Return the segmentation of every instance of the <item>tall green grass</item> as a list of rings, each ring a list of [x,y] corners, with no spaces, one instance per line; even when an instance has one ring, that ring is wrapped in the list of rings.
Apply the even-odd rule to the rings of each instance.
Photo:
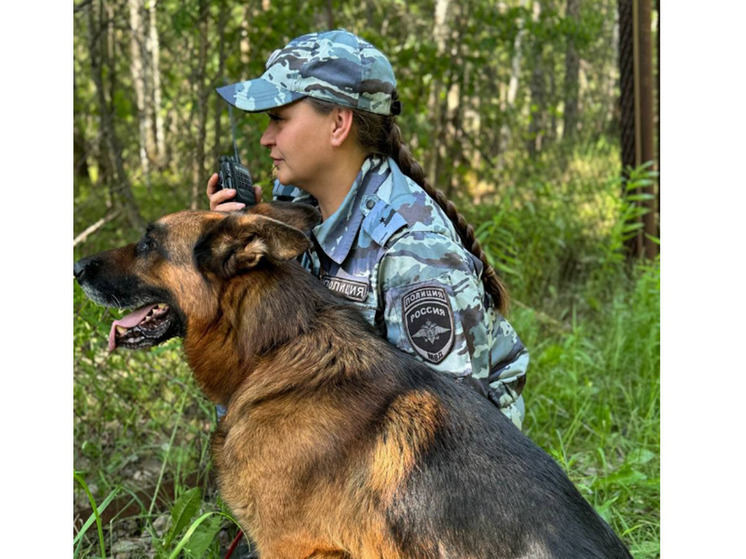
[[[597,176],[579,173],[576,180],[561,184],[536,181],[527,186],[505,189],[499,204],[474,209],[471,219],[490,259],[506,279],[515,301],[509,318],[529,350],[531,358],[524,395],[527,409],[524,431],[561,463],[584,495],[625,540],[637,559],[659,556],[660,446],[660,270],[659,261],[629,263],[623,249],[625,240],[638,231],[641,212],[637,189],[655,178],[645,167],[633,169],[625,186],[615,177],[599,180]]]
[[[659,421],[659,328],[658,299],[659,269],[657,263],[637,267],[627,285],[617,287],[605,311],[591,316],[573,313],[567,330],[558,330],[541,323],[532,309],[519,309],[510,318],[532,354],[524,396],[526,401],[527,415],[524,427],[526,433],[563,465],[583,494],[626,541],[637,558],[657,557],[659,552],[659,448],[660,444]]]

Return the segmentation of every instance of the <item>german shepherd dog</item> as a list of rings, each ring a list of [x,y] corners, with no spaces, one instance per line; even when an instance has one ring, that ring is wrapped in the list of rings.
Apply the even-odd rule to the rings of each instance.
[[[556,463],[475,390],[427,367],[383,340],[351,305],[336,297],[296,261],[312,245],[305,234],[319,219],[315,209],[290,203],[259,204],[246,213],[186,211],[166,216],[149,226],[140,242],[82,259],[75,264],[74,275],[88,297],[103,306],[139,309],[113,327],[109,347],[148,348],[175,336],[183,336],[183,349],[200,387],[211,401],[227,408],[212,437],[211,447],[221,495],[264,559],[340,558],[357,559],[631,558],[622,542],[584,499]]]

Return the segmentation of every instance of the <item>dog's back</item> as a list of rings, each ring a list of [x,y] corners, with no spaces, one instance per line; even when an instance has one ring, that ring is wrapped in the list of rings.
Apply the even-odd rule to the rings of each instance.
[[[584,499],[555,462],[525,436],[491,404],[467,387],[424,372],[448,412],[448,419],[435,437],[432,450],[422,455],[422,467],[412,473],[397,509],[403,511],[391,520],[405,547],[425,546],[425,552],[413,556],[426,557],[576,558],[628,558],[629,554],[617,537]],[[428,527],[439,537],[435,540],[421,537]]]

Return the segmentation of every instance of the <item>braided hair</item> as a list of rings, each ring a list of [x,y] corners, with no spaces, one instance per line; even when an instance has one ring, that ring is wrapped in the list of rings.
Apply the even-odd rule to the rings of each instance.
[[[353,120],[356,137],[359,144],[373,153],[378,153],[392,158],[405,175],[409,177],[431,197],[445,213],[452,223],[464,246],[483,263],[482,279],[486,290],[492,297],[495,305],[502,314],[506,314],[509,301],[507,290],[501,279],[489,262],[475,234],[474,229],[446,196],[427,182],[423,168],[414,158],[411,152],[402,140],[401,132],[394,115],[381,115],[357,109],[350,109],[353,113]],[[320,113],[327,114],[338,105],[307,96],[306,100]],[[395,89],[392,94],[392,104],[400,103]]]

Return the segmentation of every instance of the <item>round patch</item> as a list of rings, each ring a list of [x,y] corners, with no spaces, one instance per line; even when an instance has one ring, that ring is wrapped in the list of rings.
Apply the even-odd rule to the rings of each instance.
[[[434,363],[439,363],[447,356],[453,345],[454,339],[454,319],[448,295],[445,288],[426,286],[416,288],[406,293],[402,299],[403,308],[404,328],[411,344],[417,353],[425,360]]]

